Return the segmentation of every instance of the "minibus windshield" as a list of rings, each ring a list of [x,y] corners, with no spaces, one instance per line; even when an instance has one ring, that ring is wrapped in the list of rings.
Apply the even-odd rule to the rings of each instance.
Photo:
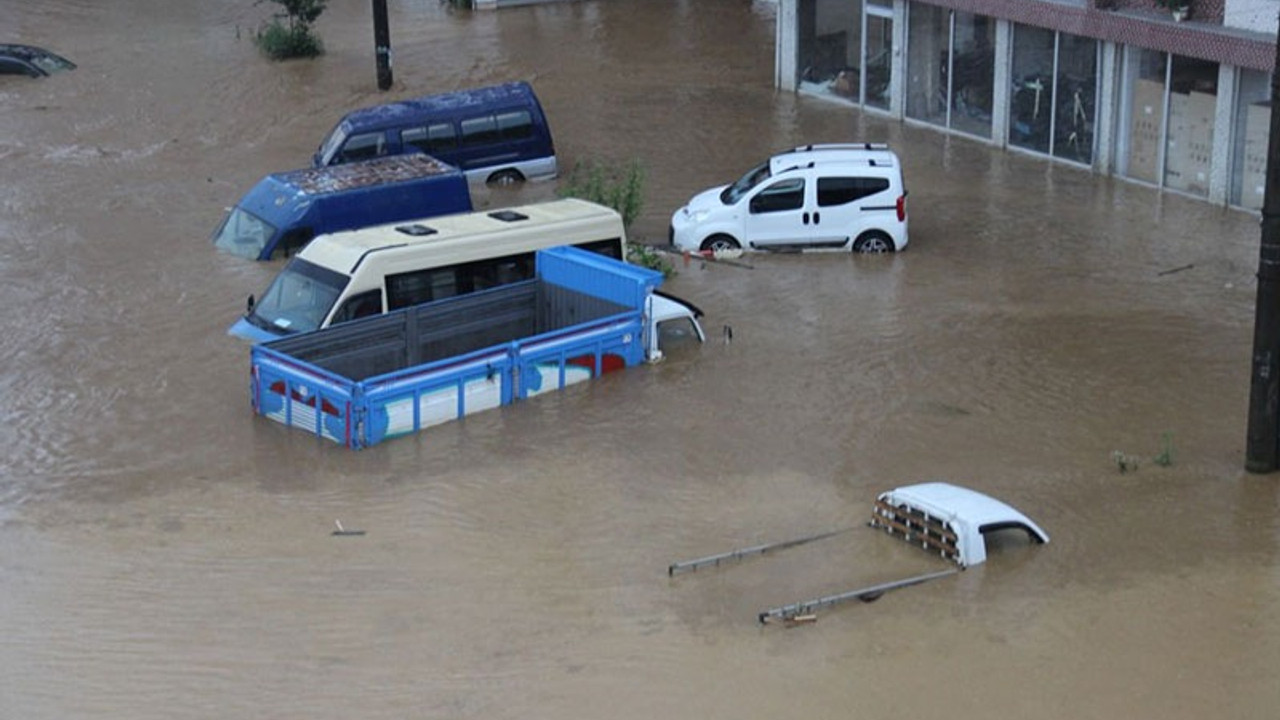
[[[770,176],[769,162],[767,161],[752,169],[745,174],[722,192],[720,198],[725,205],[734,205],[751,189]]]
[[[345,141],[348,135],[345,121],[338,124],[321,144],[317,154],[317,162],[314,164],[318,167],[329,164],[331,160]]]
[[[213,237],[214,244],[219,249],[236,256],[248,259],[257,259],[268,242],[276,233],[276,227],[241,208],[237,207],[232,209]]]
[[[349,281],[349,277],[299,258],[294,257],[275,279],[247,318],[253,325],[279,333],[307,332],[318,329]]]

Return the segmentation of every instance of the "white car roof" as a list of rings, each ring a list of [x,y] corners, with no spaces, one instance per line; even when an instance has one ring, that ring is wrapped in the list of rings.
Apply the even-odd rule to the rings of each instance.
[[[855,164],[865,167],[890,168],[898,167],[899,163],[897,156],[887,145],[865,143],[861,144],[829,144],[804,146],[776,154],[770,158],[770,173],[776,174],[790,168],[806,166],[810,164],[846,163]]]
[[[896,488],[880,495],[880,499],[893,505],[903,504],[923,510],[936,517],[949,520],[956,520],[981,532],[982,528],[990,526],[1024,526],[1044,543],[1049,542],[1049,536],[1032,520],[1006,503],[976,491],[944,482],[935,481]]]

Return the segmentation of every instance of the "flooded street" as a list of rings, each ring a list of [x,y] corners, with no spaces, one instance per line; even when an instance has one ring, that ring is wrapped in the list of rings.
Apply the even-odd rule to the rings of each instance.
[[[328,50],[319,60],[269,64],[248,39],[269,10],[248,0],[0,0],[6,39],[49,47],[80,64],[75,72],[40,80],[0,77],[0,298],[4,303],[0,496],[0,719],[102,719],[697,718],[1265,718],[1280,704],[1280,478],[1243,472],[1259,233],[1257,218],[772,89],[774,5],[744,0],[598,0],[470,14],[430,0],[391,0],[394,88],[376,91],[369,3],[332,0],[316,27]],[[711,343],[680,348],[662,362],[355,452],[253,416],[248,402],[248,348],[224,331],[279,268],[217,253],[208,240],[224,211],[263,174],[305,166],[321,137],[346,110],[387,100],[514,79],[531,80],[548,114],[563,168],[588,159],[640,160],[647,170],[645,209],[631,230],[632,241],[664,243],[669,215],[696,191],[731,180],[775,150],[807,142],[888,141],[901,155],[910,192],[911,248],[897,256],[774,255],[684,266],[664,287],[702,307]],[[970,486],[1014,504],[1052,535],[1044,547],[998,537],[987,562],[958,575],[821,613],[814,626],[759,625],[765,608],[942,569],[944,562],[868,527],[740,564],[668,579],[670,562],[865,523],[877,492],[935,478]],[[553,198],[554,182],[502,192],[475,188],[478,207]],[[1119,473],[1114,452],[1142,458],[1137,472]],[[366,536],[332,537],[335,518]],[[1154,463],[1169,437],[1174,464]]]

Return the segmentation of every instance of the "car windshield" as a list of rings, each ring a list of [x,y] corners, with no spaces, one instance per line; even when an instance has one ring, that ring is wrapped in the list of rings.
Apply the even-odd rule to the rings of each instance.
[[[66,59],[51,53],[34,53],[30,59],[32,63],[48,74],[52,74],[60,71],[74,69],[75,64]]]
[[[236,256],[248,259],[258,259],[263,249],[276,233],[276,228],[258,217],[236,206],[231,210],[217,232],[213,235],[213,242],[217,248]]]
[[[321,166],[329,164],[331,160],[347,138],[347,131],[345,127],[345,123],[339,123],[322,143],[318,151],[319,165]]]
[[[246,318],[256,326],[279,333],[307,332],[318,329],[349,281],[349,277],[295,257],[276,278],[252,311]]]
[[[748,192],[757,185],[770,177],[769,161],[765,162],[749,171],[722,192],[720,196],[721,201],[727,205],[734,205]]]

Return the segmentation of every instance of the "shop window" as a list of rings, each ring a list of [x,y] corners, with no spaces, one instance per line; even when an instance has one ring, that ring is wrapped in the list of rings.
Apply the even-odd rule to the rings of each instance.
[[[1057,157],[1086,164],[1092,163],[1097,89],[1097,43],[1093,39],[1060,33],[1057,53],[1056,94],[1052,154]]]
[[[1211,171],[1214,124],[1217,96],[1218,64],[1180,56],[1172,56],[1170,64],[1165,149],[1164,185],[1169,188],[1207,197]]]
[[[950,89],[948,81],[949,68],[951,63],[951,12],[944,8],[914,2],[909,8],[907,73],[908,77],[905,110],[906,117],[946,127],[948,123],[948,103]]]
[[[995,66],[995,22],[988,17],[961,12],[955,12],[953,51],[951,74],[951,126],[959,131],[990,138],[992,133],[992,109]]]
[[[1234,143],[1233,142],[1229,203],[1253,210],[1260,210],[1263,205],[1271,110],[1270,98],[1271,92],[1269,74],[1261,71],[1241,70],[1237,83]]]
[[[1164,130],[1165,82],[1167,71],[1167,56],[1161,52],[1131,48],[1127,48],[1124,75],[1125,93],[1121,129],[1117,136],[1117,168],[1120,173],[1129,178],[1155,184],[1160,177],[1161,145]]]
[[[1013,83],[1009,112],[1009,141],[1011,145],[1045,153],[1050,151],[1054,71],[1054,32],[1049,30],[1020,25],[1014,29],[1013,58],[1011,72]]]
[[[858,0],[815,0],[798,4],[800,88],[810,92],[836,95],[859,102],[861,65],[860,61],[862,1]]]
[[[909,9],[907,70],[910,79],[907,85],[905,113],[908,117],[987,138],[991,136],[994,67],[994,44],[995,24],[987,17],[914,3]]]

